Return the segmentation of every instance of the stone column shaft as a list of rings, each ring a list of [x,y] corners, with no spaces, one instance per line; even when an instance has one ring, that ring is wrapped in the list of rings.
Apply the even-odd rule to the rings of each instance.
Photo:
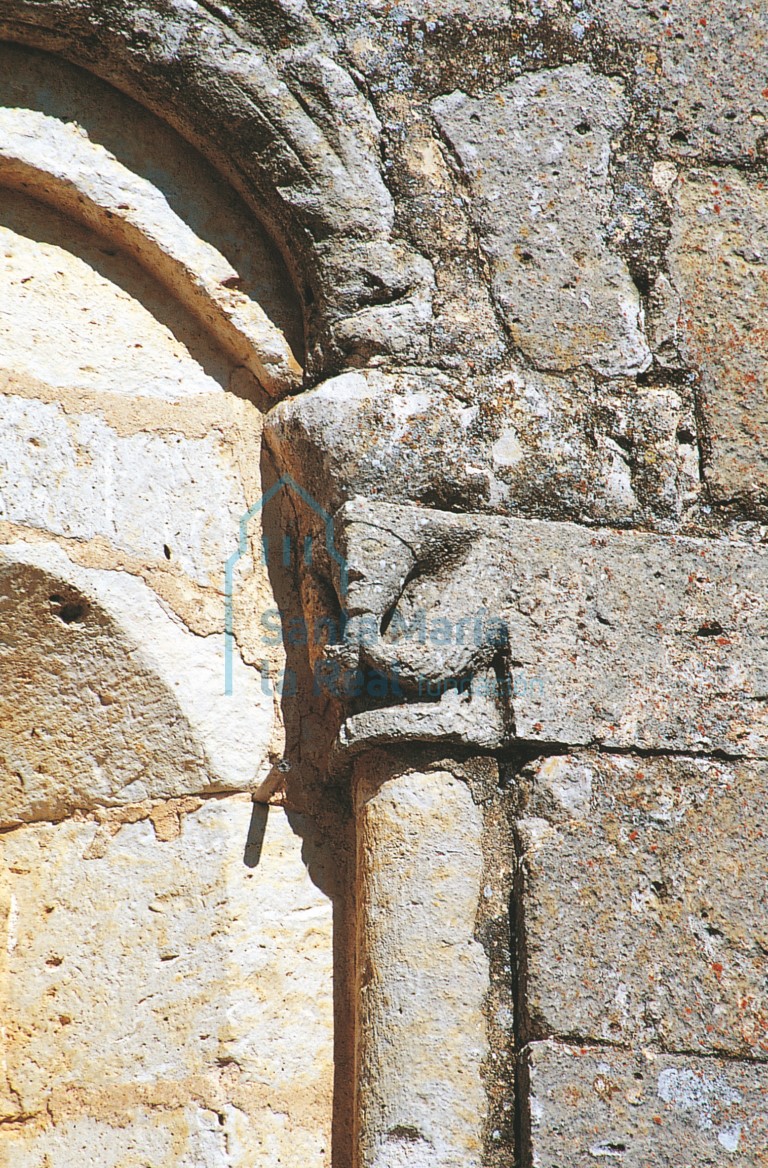
[[[391,772],[387,778],[379,754],[358,761],[356,775],[358,882],[358,1059],[357,1138],[358,1168],[480,1168],[486,1101],[481,1072],[487,1052],[482,1008],[489,981],[488,959],[473,935],[482,877],[481,814],[464,782],[445,770]]]

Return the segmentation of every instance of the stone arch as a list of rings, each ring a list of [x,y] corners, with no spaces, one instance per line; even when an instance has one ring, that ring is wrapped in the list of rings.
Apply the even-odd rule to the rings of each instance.
[[[3,80],[0,84],[0,184],[44,202],[102,236],[136,260],[173,296],[234,361],[252,373],[271,397],[280,397],[300,386],[302,350],[301,321],[291,286],[269,241],[234,195],[223,190],[217,174],[150,114],[83,73],[50,56],[6,47],[3,52]],[[118,132],[119,123],[131,120],[131,136]]]
[[[298,388],[301,338],[285,274],[267,241],[190,148],[160,127],[154,175],[132,173],[116,142],[101,139],[75,89],[91,83],[75,66],[60,65],[74,86],[63,118],[19,100],[3,125],[0,236],[5,247],[3,309],[0,522],[0,669],[3,673],[0,820],[9,869],[1,876],[8,940],[0,981],[17,986],[0,1113],[8,1158],[70,1163],[84,1154],[111,1166],[135,1154],[142,1162],[172,1164],[274,1163],[286,1138],[303,1164],[329,1164],[333,1060],[331,902],[307,873],[323,867],[324,845],[310,816],[261,805],[281,743],[276,704],[261,683],[258,650],[239,623],[235,695],[223,696],[221,575],[239,517],[261,490],[261,419],[272,398]],[[42,65],[53,106],[57,63],[33,50],[11,48],[7,84],[21,85],[20,67]],[[269,596],[269,580],[254,553],[242,608]],[[141,130],[131,99],[114,95],[125,125]],[[182,200],[185,177],[198,183],[198,220]],[[111,101],[104,83],[93,81],[91,104]],[[34,155],[40,129],[54,134],[45,153]],[[104,1065],[104,1042],[112,1033],[115,1056]],[[184,953],[193,947],[201,959],[186,969]]]
[[[427,261],[395,238],[393,201],[382,179],[376,116],[351,74],[338,63],[325,32],[303,4],[277,9],[265,3],[242,28],[228,9],[158,0],[132,0],[128,3],[54,1],[46,4],[0,2],[0,36],[57,53],[101,77],[151,109],[197,146],[251,204],[281,247],[301,295],[306,316],[308,374],[313,379],[345,363],[359,364],[378,354],[414,357],[422,325],[430,315],[432,271]]]

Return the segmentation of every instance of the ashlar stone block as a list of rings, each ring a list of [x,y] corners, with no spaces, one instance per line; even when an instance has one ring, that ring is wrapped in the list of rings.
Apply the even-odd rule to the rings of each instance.
[[[329,1168],[333,1037],[331,903],[312,882],[301,858],[302,838],[313,831],[310,821],[238,796],[209,800],[180,818],[177,832],[155,830],[149,818],[123,824],[103,847],[95,847],[99,825],[84,819],[23,827],[2,836],[4,1074],[0,1078],[0,1163],[40,1168],[47,1164],[92,1163],[117,1168],[273,1168],[277,1164]]]
[[[608,249],[605,230],[610,208],[609,169],[612,137],[619,132],[628,114],[621,84],[578,64],[524,75],[496,92],[475,98],[458,91],[433,103],[434,114],[470,181],[479,233],[493,270],[493,289],[516,341],[537,367],[561,371],[585,364],[608,376],[637,373],[651,362],[643,331],[639,295],[624,261]]]
[[[768,1163],[768,1069],[765,1065],[682,1056],[656,1055],[647,1051],[631,1053],[603,1048],[561,1045],[551,1041],[531,1044],[524,1053],[530,1121],[528,1162],[538,1168],[592,1168],[599,1164],[614,1164],[626,1168],[719,1168],[726,1164],[754,1168]]]
[[[463,515],[355,500],[338,517],[350,571],[348,638],[363,665],[397,677],[399,688],[419,698],[416,726],[410,709],[388,708],[388,732],[401,717],[410,736],[427,738],[451,707],[463,741],[488,743],[488,700],[508,707],[508,737],[538,742],[671,751],[724,752],[734,756],[768,757],[768,609],[768,548],[735,541],[695,539],[585,528],[577,525]],[[372,734],[380,729],[381,710],[353,716],[346,738],[361,745],[369,723]],[[504,729],[497,731],[496,745],[504,742]],[[472,701],[480,712],[473,727]]]
[[[531,1037],[562,1036],[584,1041],[660,1045],[667,1050],[768,1058],[768,1002],[765,995],[768,966],[768,900],[766,888],[768,764],[675,758],[648,759],[587,753],[549,757],[527,768],[520,779],[523,814],[517,825],[527,1027]]]
[[[765,438],[768,425],[767,382],[768,336],[763,322],[768,308],[768,191],[763,180],[728,169],[691,171],[676,187],[676,204],[669,264],[679,297],[678,341],[686,359],[699,373],[703,413],[706,421],[706,478],[715,499],[721,502],[736,500],[754,505],[768,502],[768,455]]]

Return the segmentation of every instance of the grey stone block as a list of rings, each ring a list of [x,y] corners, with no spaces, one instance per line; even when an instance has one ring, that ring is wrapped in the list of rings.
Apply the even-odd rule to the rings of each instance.
[[[552,757],[531,765],[521,776],[522,819],[517,824],[523,917],[527,1026],[531,1037],[574,1036],[581,1040],[631,1044],[655,1043],[671,1050],[768,1058],[768,1013],[766,1009],[766,974],[768,970],[768,902],[765,885],[768,827],[768,765],[679,758],[642,759],[586,753]]]
[[[355,500],[340,511],[336,526],[350,567],[348,661],[397,676],[404,694],[420,699],[421,726],[427,729],[430,699],[469,678],[466,698],[489,697],[510,707],[514,737],[536,742],[701,752],[719,750],[734,756],[768,757],[768,632],[765,619],[768,549],[730,541],[713,541],[584,528],[575,525],[456,514]]]
[[[761,323],[768,308],[768,192],[760,178],[724,168],[691,172],[678,186],[669,265],[679,294],[679,344],[686,359],[699,372],[702,410],[706,425],[706,478],[715,499],[720,502],[736,501],[754,505],[768,503],[768,454],[765,437],[768,421],[766,366],[768,355],[768,338]]]
[[[433,103],[436,117],[469,178],[480,237],[493,270],[493,291],[504,312],[513,338],[540,369],[563,370],[586,364],[609,376],[636,373],[650,364],[650,355],[642,330],[639,296],[624,262],[609,251],[604,238],[610,203],[609,170],[612,136],[619,132],[628,114],[621,84],[580,64],[523,76],[493,94],[473,99],[458,91]]]
[[[626,1168],[707,1168],[729,1164],[753,1168],[768,1163],[768,1067],[758,1064],[559,1045],[551,1041],[532,1044],[524,1053],[529,1083],[530,1142],[528,1163],[536,1168],[592,1168],[600,1164],[614,1164]]]

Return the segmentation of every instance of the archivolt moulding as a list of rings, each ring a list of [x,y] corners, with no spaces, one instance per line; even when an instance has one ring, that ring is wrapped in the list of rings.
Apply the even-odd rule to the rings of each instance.
[[[431,266],[393,236],[394,206],[380,172],[378,119],[352,77],[333,58],[334,45],[302,4],[285,10],[259,3],[243,37],[235,20],[191,0],[0,0],[0,37],[54,52],[103,78],[156,113],[202,151],[246,199],[281,248],[303,300],[306,315],[308,374],[314,379],[348,363],[359,364],[383,353],[414,360],[423,344],[423,327],[430,317]]]
[[[248,369],[272,397],[280,397],[300,386],[302,369],[282,331],[273,323],[258,301],[240,290],[241,275],[211,242],[200,238],[174,209],[155,184],[130,170],[99,143],[92,141],[79,125],[59,121],[38,110],[0,107],[0,185],[16,188],[49,204],[119,245],[143,264],[203,325],[239,365]]]

